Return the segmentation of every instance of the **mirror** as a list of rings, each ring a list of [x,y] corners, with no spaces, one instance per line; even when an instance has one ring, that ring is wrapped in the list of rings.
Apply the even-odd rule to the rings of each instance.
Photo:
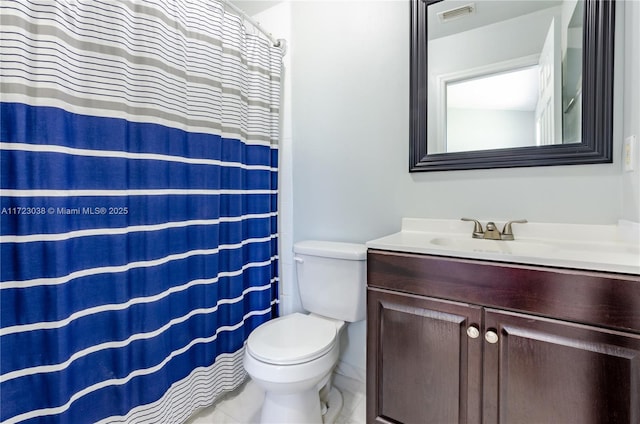
[[[411,79],[411,132],[410,171],[446,170],[611,162],[612,122],[614,0],[412,0]]]

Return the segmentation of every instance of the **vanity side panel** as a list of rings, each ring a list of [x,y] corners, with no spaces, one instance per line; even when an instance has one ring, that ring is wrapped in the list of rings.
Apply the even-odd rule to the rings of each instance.
[[[391,290],[535,314],[560,319],[640,333],[640,276],[494,262],[368,249],[368,285]]]

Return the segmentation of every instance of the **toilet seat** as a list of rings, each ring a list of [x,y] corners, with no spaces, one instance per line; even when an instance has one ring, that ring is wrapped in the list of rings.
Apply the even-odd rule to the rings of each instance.
[[[315,316],[294,313],[265,323],[254,330],[250,335],[247,342],[247,349],[249,354],[259,361],[276,365],[286,365],[299,364],[313,360],[322,356],[332,349],[337,340],[337,328],[335,323]]]

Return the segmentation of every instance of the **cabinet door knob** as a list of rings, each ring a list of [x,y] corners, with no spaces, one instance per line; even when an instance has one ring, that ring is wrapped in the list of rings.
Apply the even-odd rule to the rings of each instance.
[[[467,334],[470,338],[475,339],[479,337],[480,333],[480,332],[477,326],[473,325],[472,325],[467,328]]]
[[[499,338],[497,333],[494,331],[490,330],[485,333],[485,340],[490,343],[493,344],[497,343]]]

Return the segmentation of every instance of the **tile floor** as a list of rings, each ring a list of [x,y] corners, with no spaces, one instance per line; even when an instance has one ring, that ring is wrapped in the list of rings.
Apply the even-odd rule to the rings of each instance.
[[[227,395],[211,407],[205,408],[189,419],[185,424],[252,424],[258,422],[260,409],[264,398],[264,393],[253,381],[249,380],[237,390]],[[335,373],[334,378],[334,385],[339,389],[343,396],[343,408],[335,424],[365,424],[365,388],[364,383]]]

